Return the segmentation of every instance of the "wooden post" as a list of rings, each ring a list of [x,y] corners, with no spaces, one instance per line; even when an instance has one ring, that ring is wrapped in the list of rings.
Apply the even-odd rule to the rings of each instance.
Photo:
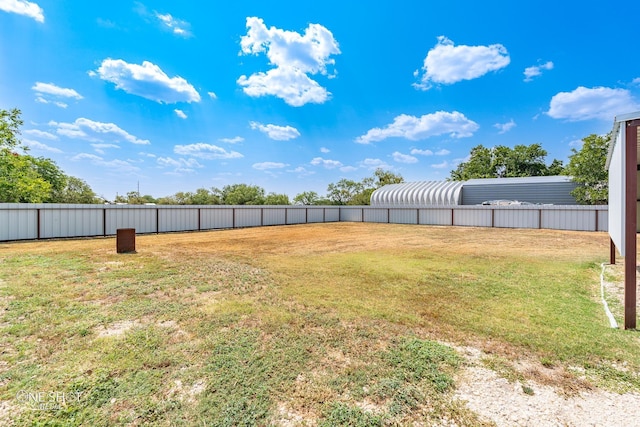
[[[636,294],[637,234],[637,145],[638,136],[637,133],[640,121],[626,122],[625,155],[625,243],[625,276],[624,329],[636,329]]]
[[[613,241],[614,240],[610,238],[610,263],[611,265],[615,265],[616,261],[616,250],[615,245]]]

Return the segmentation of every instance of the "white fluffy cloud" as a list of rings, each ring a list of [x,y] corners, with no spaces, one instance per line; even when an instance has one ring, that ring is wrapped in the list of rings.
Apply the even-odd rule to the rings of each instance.
[[[218,141],[226,143],[233,144],[239,143],[244,141],[244,138],[239,136],[235,136],[237,137],[229,138],[220,138]]]
[[[419,78],[419,82],[414,84],[417,89],[428,90],[435,84],[452,84],[464,80],[471,80],[482,76],[492,71],[496,71],[507,66],[510,62],[510,58],[506,48],[500,44],[495,44],[487,46],[473,46],[461,45],[455,46],[453,41],[444,36],[440,36],[435,47],[430,50],[425,58],[421,71],[417,71],[413,74]]]
[[[48,132],[35,129],[31,129],[23,131],[24,134],[31,135],[35,137],[47,139],[51,140],[55,140],[60,139],[55,135]]]
[[[66,108],[67,104],[56,100],[56,98],[70,98],[79,100],[84,98],[75,90],[70,88],[63,88],[51,83],[36,82],[32,89],[37,95],[36,101],[42,103],[53,103],[63,108]]]
[[[157,65],[145,60],[141,65],[128,63],[123,60],[107,58],[103,61],[97,72],[101,79],[114,83],[117,89],[161,103],[167,104],[181,102],[200,102],[201,97],[194,87],[183,78],[178,76],[170,78]]]
[[[397,151],[391,154],[394,160],[395,161],[401,163],[406,163],[410,164],[419,162],[418,161],[416,157],[398,152]]]
[[[549,61],[544,64],[536,66],[527,67],[524,71],[525,78],[524,79],[525,82],[529,82],[533,80],[533,78],[541,75],[543,70],[551,70],[554,66],[553,62]]]
[[[175,114],[180,118],[183,119],[187,119],[187,115],[182,110],[178,109],[174,109]]]
[[[434,153],[436,154],[434,155],[443,156],[450,154],[450,151],[446,149],[441,149]]]
[[[170,14],[162,14],[157,12],[153,12],[155,17],[165,28],[169,30],[174,34],[185,38],[191,36],[190,25],[188,22],[174,17]]]
[[[0,9],[6,12],[20,14],[32,18],[38,22],[43,23],[45,20],[43,10],[37,3],[31,2],[24,0],[0,0]]]
[[[554,119],[565,119],[569,121],[579,121],[595,119],[599,119],[612,121],[616,115],[627,113],[632,111],[636,111],[640,109],[640,103],[634,99],[628,90],[603,87],[587,88],[581,86],[570,92],[561,92],[553,96],[550,102],[549,110],[545,113]]]
[[[262,162],[260,163],[256,163],[252,165],[252,168],[259,170],[282,169],[290,165],[288,164],[276,162]]]
[[[392,123],[383,128],[374,128],[369,130],[366,134],[355,139],[356,143],[368,144],[372,142],[379,141],[392,137],[396,137],[405,138],[411,140],[419,140],[443,134],[447,134],[454,138],[470,137],[479,128],[478,124],[466,118],[463,114],[456,111],[452,112],[439,111],[438,112],[417,117],[404,114],[396,117]]]
[[[99,137],[105,136],[109,137],[114,141],[126,141],[135,144],[143,145],[150,144],[149,140],[140,139],[135,136],[130,134],[113,123],[107,123],[99,122],[84,118],[78,118],[72,123],[67,123],[49,122],[49,125],[57,128],[56,131],[57,134],[73,138],[84,139],[91,142],[103,142]]]
[[[330,57],[341,53],[332,33],[322,25],[310,24],[302,35],[293,31],[287,31],[273,27],[267,28],[262,19],[255,17],[246,17],[247,34],[241,38],[241,54],[265,54],[274,67],[266,72],[255,73],[249,76],[242,75],[237,81],[247,95],[254,97],[273,95],[282,99],[291,106],[301,106],[307,103],[324,103],[331,94],[308,76],[318,74],[333,77],[326,68],[335,66],[335,60]]]
[[[493,125],[493,126],[499,130],[498,134],[503,134],[509,131],[516,126],[516,123],[515,123],[512,118],[509,122],[503,123],[497,123]]]
[[[311,160],[310,164],[316,166],[322,166],[328,169],[334,169],[340,167],[344,166],[343,165],[340,161],[335,160],[325,159],[321,157],[316,157]]]
[[[178,145],[174,146],[174,151],[176,154],[185,155],[205,159],[231,159],[244,157],[242,154],[234,151],[229,151],[215,145],[203,143],[194,143],[196,144],[182,145]]]
[[[196,168],[200,168],[204,167],[195,158],[185,159],[183,158],[175,159],[171,157],[158,157],[156,160],[157,164],[162,167],[172,167],[176,169],[176,171],[181,172],[193,171],[195,167]]]
[[[284,141],[296,138],[300,136],[300,132],[296,128],[289,126],[281,126],[270,124],[265,125],[257,122],[250,122],[251,129],[258,130],[267,135],[271,139],[275,140]]]
[[[27,139],[23,139],[22,142],[31,149],[52,152],[57,153],[61,153],[63,152],[59,149],[54,147],[49,146],[38,141]]]

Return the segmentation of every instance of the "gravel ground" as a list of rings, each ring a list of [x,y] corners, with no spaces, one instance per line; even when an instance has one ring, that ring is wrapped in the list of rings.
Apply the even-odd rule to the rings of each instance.
[[[501,377],[494,371],[483,367],[481,360],[485,355],[475,348],[456,348],[460,353],[466,356],[469,366],[463,370],[456,381],[457,387],[454,398],[467,403],[467,407],[486,420],[495,423],[498,427],[525,426],[547,427],[556,426],[570,426],[629,427],[640,426],[640,394],[636,393],[619,394],[594,388],[567,395],[557,388],[529,380],[524,383],[517,381],[510,381]]]

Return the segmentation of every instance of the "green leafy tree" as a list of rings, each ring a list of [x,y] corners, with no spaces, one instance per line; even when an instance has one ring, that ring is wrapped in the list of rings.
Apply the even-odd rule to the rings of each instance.
[[[20,128],[23,124],[21,117],[21,111],[15,107],[14,109],[8,110],[0,109],[0,148],[6,148],[10,150],[21,147],[21,142],[19,138],[20,132]]]
[[[50,200],[52,189],[52,185],[39,175],[37,168],[34,166],[33,157],[26,155],[21,155],[13,152],[7,148],[2,148],[0,151],[0,202],[13,203],[42,203]]]
[[[157,200],[150,195],[142,195],[137,191],[129,191],[126,196],[119,196],[121,195],[116,196],[115,201],[117,203],[123,203],[135,205],[139,205],[149,203],[155,204]]]
[[[57,203],[90,204],[99,203],[101,202],[88,184],[81,179],[70,176],[67,178],[65,187],[54,195],[54,201]]]
[[[306,191],[308,192],[303,192],[296,195],[293,200],[293,203],[297,205],[319,205],[318,201],[321,200],[317,192],[311,191]]]
[[[545,161],[547,153],[538,143],[529,145],[517,145],[512,148],[500,145],[492,148],[488,148],[481,145],[472,148],[469,158],[466,162],[460,163],[456,169],[451,172],[450,179],[457,181],[482,178],[523,177],[556,175],[561,173],[563,169],[563,163],[555,158],[548,167]]]
[[[565,174],[571,176],[573,181],[580,184],[572,193],[578,203],[591,205],[608,203],[608,173],[605,166],[610,142],[610,135],[602,136],[592,134],[582,139],[583,143],[581,150],[572,149],[572,153],[569,158],[569,162],[565,170]]]
[[[341,205],[353,204],[352,202],[355,196],[364,191],[364,186],[362,182],[358,182],[346,179],[342,179],[336,183],[329,184],[327,188],[327,197],[331,202],[332,204]]]
[[[327,198],[330,204],[343,205],[370,205],[371,194],[377,189],[385,185],[400,183],[404,182],[404,178],[400,175],[378,168],[372,176],[363,178],[360,182],[346,179],[342,179],[336,183],[329,184],[327,191]]]
[[[264,203],[266,205],[291,205],[288,195],[284,194],[269,193],[265,198]]]
[[[264,189],[258,186],[243,184],[233,184],[225,186],[221,189],[214,188],[213,193],[219,197],[222,204],[229,205],[264,205],[265,195]]]
[[[0,108],[0,202],[50,203],[93,203],[97,201],[93,192],[85,182],[76,178],[67,176],[52,159],[41,157],[35,157],[27,154],[28,150],[19,139],[20,129],[23,123],[20,109],[5,110]],[[22,153],[15,152],[20,149]]]

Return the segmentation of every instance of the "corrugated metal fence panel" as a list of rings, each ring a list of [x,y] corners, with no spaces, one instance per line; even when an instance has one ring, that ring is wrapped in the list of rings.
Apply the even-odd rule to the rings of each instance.
[[[189,231],[198,230],[198,209],[189,207],[179,207],[173,208],[169,209],[158,209],[159,226],[158,229],[159,232],[175,231]]]
[[[156,208],[132,208],[128,206],[109,207],[106,212],[107,221],[106,234],[111,235],[116,234],[116,230],[120,228],[135,228],[136,233],[149,233],[157,231],[156,216]]]
[[[363,208],[360,207],[356,208],[347,207],[343,207],[339,209],[339,221],[352,222],[363,222]]]
[[[307,222],[310,223],[321,223],[325,221],[324,216],[325,218],[325,208],[314,208],[310,207],[306,209],[308,209],[307,218]]]
[[[559,210],[543,210],[542,215],[542,228],[565,230],[588,231],[595,231],[595,211],[591,210],[557,209]]]
[[[408,224],[418,224],[418,209],[389,209],[389,223]]]
[[[209,207],[201,207],[201,229],[216,229],[233,228],[233,208]]]
[[[38,237],[37,222],[37,210],[34,208],[24,209],[26,208],[16,209],[11,209],[5,208],[0,205],[0,241],[15,240],[22,240],[35,239]]]
[[[87,236],[103,235],[103,218],[104,208],[90,209],[82,209],[83,205],[60,205],[63,207],[50,209],[41,209],[40,214],[40,238],[47,238],[74,237]]]
[[[487,227],[491,227],[491,209],[454,209],[454,225],[461,226],[470,226]]]
[[[536,209],[534,210],[512,209],[496,209],[494,212],[494,227],[505,228],[539,228],[540,210]]]
[[[295,207],[286,209],[287,213],[287,224],[302,224],[306,223],[307,219],[307,208],[302,208]]]
[[[285,208],[262,208],[263,212],[263,219],[262,224],[266,226],[267,225],[282,225],[286,224],[287,213]]]
[[[337,208],[324,208],[325,210],[324,214],[325,218],[325,222],[338,222],[342,219],[340,218],[341,214],[341,209],[336,207]]]
[[[426,225],[451,225],[452,217],[452,209],[420,209],[419,216],[419,224]]]
[[[247,227],[260,226],[262,222],[262,214],[260,208],[240,208],[236,207],[235,210],[235,227]]]
[[[364,222],[381,223],[387,223],[389,219],[389,212],[387,209],[365,208],[363,214]]]
[[[597,211],[596,211],[598,215],[598,230],[596,231],[608,231],[608,223],[609,225],[608,216],[608,211],[606,210],[599,210]]]

